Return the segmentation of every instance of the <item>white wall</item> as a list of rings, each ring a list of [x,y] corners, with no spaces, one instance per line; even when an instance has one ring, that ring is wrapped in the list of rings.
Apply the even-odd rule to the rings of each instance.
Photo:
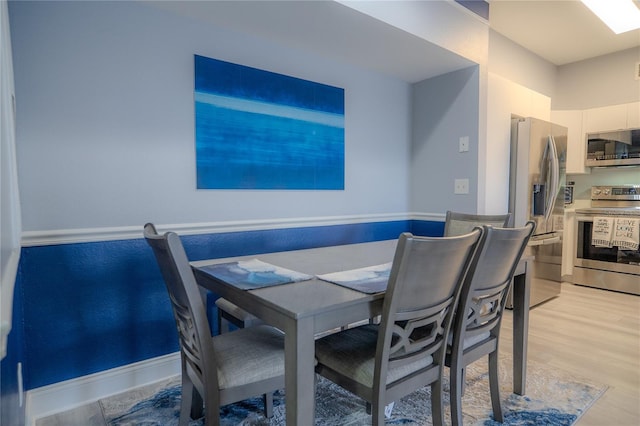
[[[640,60],[640,47],[630,49],[591,59],[577,62],[559,67],[557,77],[557,92],[553,99],[552,106],[554,110],[561,110],[584,109],[640,101],[640,79],[635,78],[635,71]]]
[[[640,79],[636,80],[634,76],[634,70],[640,60],[640,48],[635,48],[559,67],[558,76],[558,92],[552,103],[553,109],[561,110],[563,109],[580,110],[640,101]],[[576,201],[588,203],[591,195],[590,190],[592,186],[597,185],[640,184],[640,166],[631,168],[588,168],[589,174],[569,175],[568,179],[575,181],[574,196]]]
[[[18,164],[23,210],[23,229],[28,231],[141,225],[147,221],[165,224],[403,212],[408,211],[408,173],[410,97],[409,85],[399,80],[332,61],[302,50],[293,50],[242,34],[183,18],[134,2],[11,2],[10,6],[16,75]],[[194,149],[193,60],[194,53],[345,88],[345,151],[346,171],[344,191],[232,191],[196,190]]]
[[[421,212],[444,213],[448,210],[475,213],[478,199],[478,176],[479,76],[478,67],[473,67],[429,79],[413,85],[413,141],[410,168],[411,207],[413,211]],[[454,179],[470,179],[469,194],[454,194]],[[459,138],[465,136],[469,137],[469,152],[459,153]]]
[[[487,23],[472,12],[452,1],[406,1],[402,2],[386,1],[360,1],[336,0],[339,2],[419,37],[477,63],[484,64],[487,60],[488,38],[489,27]]]
[[[508,39],[495,31],[491,30],[489,36],[489,56],[488,65],[490,73],[497,75],[549,97],[554,97],[557,89],[557,67],[528,50]]]
[[[511,113],[534,116],[548,120],[546,109],[561,110],[578,110],[640,101],[640,80],[634,79],[634,70],[640,60],[640,48],[631,49],[595,58],[557,67],[491,30],[490,34],[489,63],[490,77],[488,133],[487,147],[491,153],[487,157],[487,180],[495,185],[493,189],[488,188],[486,192],[487,212],[500,213],[506,201],[504,194],[508,179],[508,168],[502,167],[508,145],[509,132],[507,116]],[[569,176],[576,184],[574,193],[576,200],[589,201],[591,185],[610,185],[639,182],[639,169],[608,168],[604,169],[593,169],[590,174]],[[531,98],[538,98],[537,107],[530,109]]]
[[[511,116],[533,117],[545,120],[550,120],[550,98],[507,79],[495,74],[489,74],[488,93],[488,108],[487,129],[489,150],[486,157],[487,181],[491,183],[486,188],[485,193],[480,195],[485,201],[485,214],[502,214],[508,211],[510,157],[510,142]]]
[[[486,145],[486,151],[479,159],[480,169],[484,171],[486,185],[480,189],[478,211],[487,214],[502,214],[508,211],[510,145],[510,119],[512,114],[525,117],[530,116],[549,121],[551,99],[556,93],[556,66],[492,30],[489,34],[488,77]]]
[[[469,130],[465,124],[461,130],[459,112],[448,111],[449,104],[442,103],[431,112],[437,117],[444,114],[446,124],[455,126],[445,132],[447,140],[431,141],[427,144],[420,140],[422,135],[414,136],[414,152],[430,158],[412,158],[411,204],[414,211],[441,212],[452,209],[483,213],[485,208],[483,195],[493,184],[488,177],[484,161],[492,143],[487,138],[487,64],[490,53],[489,32],[488,23],[464,7],[452,1],[421,1],[401,2],[385,1],[375,2],[347,1],[337,0],[346,5],[390,24],[450,51],[475,63],[476,69],[474,94],[475,100],[473,115],[466,117],[474,127],[472,134],[473,153],[466,153],[462,158],[457,155],[458,136]],[[470,195],[453,195],[453,176],[463,178],[468,175],[470,179]],[[472,169],[465,166],[472,155],[474,163]],[[427,145],[433,156],[426,155],[423,151]],[[414,123],[414,132],[421,127],[423,123]],[[414,111],[414,120],[423,113]],[[437,104],[439,99],[434,97],[429,100]],[[454,94],[459,88],[453,88]],[[441,132],[445,127],[439,126]],[[435,160],[440,156],[440,161]]]

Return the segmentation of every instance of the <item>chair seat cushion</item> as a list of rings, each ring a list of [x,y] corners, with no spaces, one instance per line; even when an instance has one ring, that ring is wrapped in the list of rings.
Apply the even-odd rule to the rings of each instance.
[[[490,332],[486,332],[473,336],[464,338],[463,348],[466,349],[475,345],[480,342],[489,338],[490,336]]]
[[[226,312],[236,318],[245,322],[251,320],[257,320],[257,317],[244,310],[226,299],[222,298],[218,298],[215,302],[217,308],[221,310]]]
[[[485,332],[474,336],[466,337],[463,343],[463,349],[467,349],[484,340],[488,339],[490,336],[490,332]],[[449,346],[447,350],[449,351],[451,346],[453,342],[453,333],[450,333],[448,337],[448,346]]]
[[[317,362],[368,387],[372,387],[374,373],[376,349],[379,325],[365,325],[326,336],[316,341],[316,356]],[[434,363],[432,356],[427,356],[419,360],[401,367],[392,368],[388,371],[386,383],[390,384],[414,372],[425,368]]]
[[[259,325],[219,335],[213,337],[214,355],[217,359],[218,376],[220,389],[239,386],[284,375],[284,334],[275,328],[267,325]]]

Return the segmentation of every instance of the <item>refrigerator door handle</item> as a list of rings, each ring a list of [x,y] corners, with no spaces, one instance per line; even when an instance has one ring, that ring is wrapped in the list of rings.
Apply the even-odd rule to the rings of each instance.
[[[549,185],[549,191],[547,191],[547,196],[545,212],[545,222],[549,222],[548,221],[554,208],[559,189],[559,160],[555,141],[552,135],[548,135],[547,147],[549,151],[544,150],[550,153],[551,173],[551,177]]]

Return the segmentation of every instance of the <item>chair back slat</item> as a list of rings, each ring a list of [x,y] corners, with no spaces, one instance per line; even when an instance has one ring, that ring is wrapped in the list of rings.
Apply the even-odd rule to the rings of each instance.
[[[499,334],[499,327],[514,274],[517,267],[535,227],[535,222],[528,222],[523,228],[496,228],[489,226],[485,226],[485,240],[463,285],[458,305],[455,323],[453,328],[454,338],[462,347],[464,338],[488,332],[494,337]]]
[[[263,395],[265,417],[273,417],[273,391],[284,387],[284,337],[280,331],[270,326],[263,325],[231,331],[222,335],[213,337],[206,309],[206,291],[199,286],[180,239],[176,233],[168,232],[160,236],[153,224],[149,223],[144,226],[144,237],[152,249],[168,292],[177,329],[181,355],[181,393],[179,425],[186,426],[204,415],[204,425],[209,426],[220,425],[220,406]]]
[[[209,364],[203,360],[213,359],[213,347],[211,341],[211,331],[205,308],[204,302],[182,244],[177,234],[170,232],[160,236],[152,224],[147,224],[144,228],[144,236],[154,253],[170,297],[171,304],[177,328],[183,361],[187,364],[189,371],[196,375],[192,378],[195,383],[205,383],[207,376],[217,384],[216,368],[209,368]]]
[[[510,213],[499,215],[485,215],[471,214],[449,211],[447,211],[445,221],[444,236],[449,236],[462,235],[471,232],[475,227],[479,227],[483,225],[487,225],[495,227],[505,227],[509,226],[511,215]]]
[[[502,301],[506,292],[509,288],[510,280],[497,287],[494,287],[490,290],[484,290],[474,291],[472,296],[468,303],[469,307],[467,315],[466,331],[467,335],[474,335],[483,333],[492,329],[500,319],[502,311]]]
[[[201,353],[198,342],[197,336],[193,327],[194,321],[190,311],[187,307],[180,305],[174,297],[170,295],[171,300],[178,331],[178,335],[181,349],[186,357],[185,361],[190,364],[191,367],[201,375],[203,371]]]
[[[443,341],[442,337],[445,333],[445,320],[453,302],[453,296],[431,309],[424,310],[419,314],[406,312],[397,316],[393,328],[392,344],[389,350],[389,368],[394,368],[414,361],[420,357],[430,356],[442,347]]]
[[[393,262],[383,308],[377,351],[376,361],[383,368],[376,368],[376,374],[383,374],[390,369],[415,362],[421,358],[432,356],[444,362],[444,345],[448,334],[455,305],[465,276],[482,235],[482,229],[477,229],[467,235],[448,238],[432,237],[420,237],[405,233],[400,236]],[[386,379],[378,377],[384,383]]]

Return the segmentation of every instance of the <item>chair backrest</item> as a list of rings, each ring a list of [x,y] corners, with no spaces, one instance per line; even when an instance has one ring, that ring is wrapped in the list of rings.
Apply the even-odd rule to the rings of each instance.
[[[510,212],[503,215],[482,215],[462,213],[450,211],[446,211],[446,216],[444,232],[444,236],[451,236],[467,234],[476,227],[484,225],[490,225],[494,227],[508,227],[511,216]]]
[[[213,359],[213,348],[211,342],[211,331],[205,308],[204,302],[179,236],[172,232],[168,232],[163,235],[158,234],[154,225],[149,223],[144,226],[144,236],[147,242],[152,248],[168,291],[177,327],[183,363],[187,373],[201,392],[207,377],[217,384],[217,375],[211,363]]]
[[[460,296],[453,329],[454,335],[454,351],[460,349],[459,345],[464,345],[464,340],[488,332],[496,338],[499,334],[501,317],[505,307],[507,297],[515,271],[535,228],[535,223],[530,221],[520,228],[496,228],[489,226],[483,226],[485,231],[484,240],[464,282]]]
[[[479,227],[467,235],[447,238],[437,237],[419,237],[405,232],[399,238],[392,266],[383,308],[377,346],[374,386],[385,383],[386,374],[389,369],[416,362],[429,356],[433,356],[434,364],[441,365],[444,361],[446,342],[454,310],[463,280],[475,254],[483,233]]]

